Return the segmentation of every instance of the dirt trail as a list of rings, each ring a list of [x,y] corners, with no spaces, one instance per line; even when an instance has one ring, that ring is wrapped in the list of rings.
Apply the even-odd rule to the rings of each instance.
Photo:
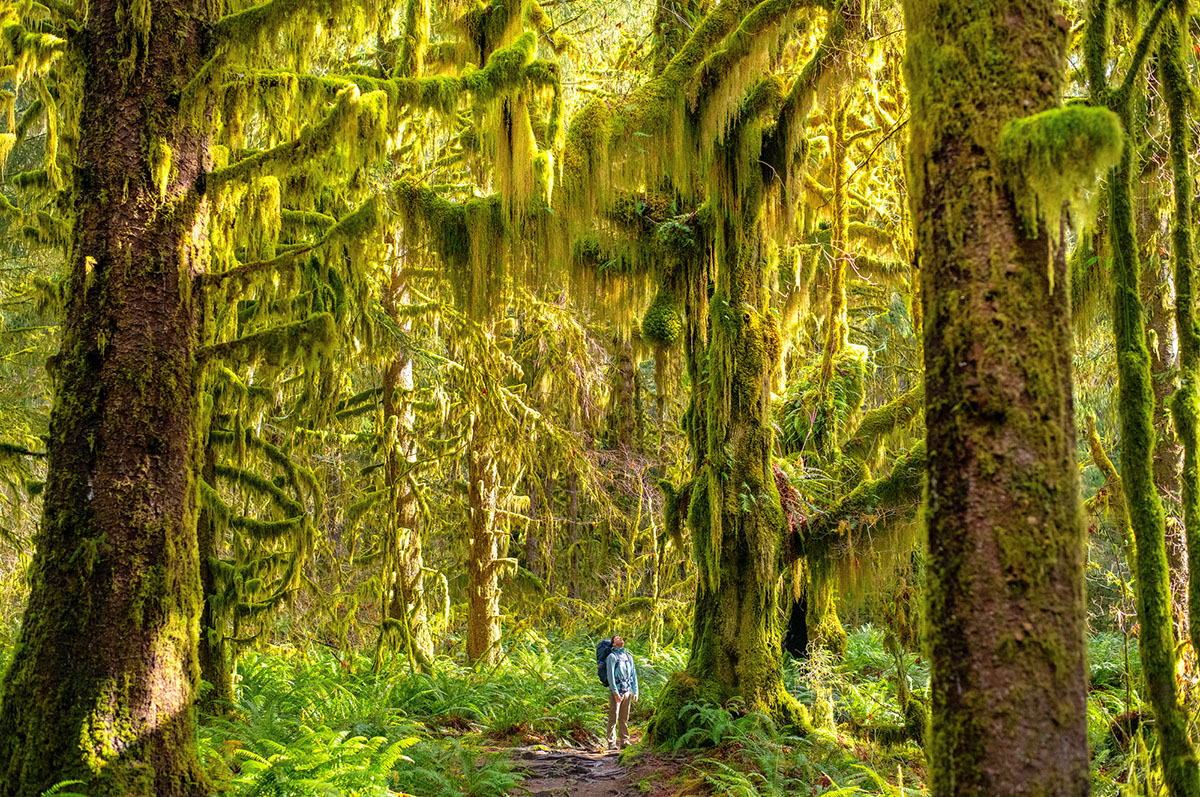
[[[627,770],[618,764],[616,752],[592,752],[570,749],[518,748],[513,750],[513,758],[516,768],[526,773],[526,780],[511,794],[533,797],[621,797],[640,794],[629,784]]]

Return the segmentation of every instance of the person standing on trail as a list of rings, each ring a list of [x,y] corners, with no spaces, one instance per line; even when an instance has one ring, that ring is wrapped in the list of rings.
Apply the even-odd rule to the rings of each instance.
[[[638,701],[639,697],[636,669],[633,657],[625,648],[623,637],[613,636],[611,640],[611,647],[604,659],[609,693],[609,708],[606,738],[608,748],[623,748],[629,743],[628,720],[631,703]]]

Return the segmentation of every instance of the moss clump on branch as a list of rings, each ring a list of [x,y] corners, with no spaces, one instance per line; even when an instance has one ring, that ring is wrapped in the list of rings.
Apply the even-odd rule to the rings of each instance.
[[[1103,174],[1119,161],[1123,140],[1122,126],[1117,115],[1108,109],[1076,104],[1009,121],[1001,131],[997,151],[1007,188],[1011,191],[1025,232],[1031,237],[1037,236],[1039,221],[1043,221],[1052,235],[1057,235],[1063,204],[1078,205],[1085,191]]]
[[[682,337],[683,327],[682,306],[678,296],[665,285],[661,285],[655,297],[642,320],[641,329],[641,337],[647,343],[664,347],[674,346]]]

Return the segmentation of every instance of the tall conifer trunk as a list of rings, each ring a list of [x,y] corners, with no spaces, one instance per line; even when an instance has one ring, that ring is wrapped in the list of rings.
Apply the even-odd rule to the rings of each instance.
[[[179,117],[179,93],[202,65],[210,5],[177,0],[148,3],[145,21],[119,0],[91,1],[84,29],[71,37],[68,58],[79,66],[74,221],[62,349],[49,365],[55,390],[51,420],[47,485],[31,574],[31,591],[14,660],[6,677],[0,719],[0,795],[36,795],[63,779],[81,779],[89,795],[197,795],[205,793],[196,756],[194,702],[198,673],[196,647],[202,597],[196,544],[197,371],[195,360],[201,306],[192,279],[206,268],[208,211],[200,180],[207,166],[208,141]],[[170,172],[165,185],[155,184],[165,162]]]
[[[928,466],[928,540],[927,633],[931,661],[932,735],[928,745],[933,795],[1081,795],[1089,793],[1084,645],[1083,534],[1073,418],[1070,307],[1065,261],[1042,223],[1030,238],[999,167],[998,142],[1006,122],[1056,107],[1063,90],[1068,23],[1052,0],[905,0],[907,51],[905,67],[912,104],[908,179],[922,280]]]

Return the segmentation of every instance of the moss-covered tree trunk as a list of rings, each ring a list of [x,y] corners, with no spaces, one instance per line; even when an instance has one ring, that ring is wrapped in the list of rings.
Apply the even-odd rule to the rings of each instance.
[[[467,652],[469,660],[478,666],[487,667],[496,663],[501,653],[499,643],[501,628],[499,572],[506,551],[502,549],[502,533],[496,529],[496,510],[498,479],[495,460],[487,451],[480,419],[473,422],[468,455],[468,615]]]
[[[1042,223],[1030,238],[1009,190],[1011,176],[998,173],[998,141],[1006,122],[1057,106],[1064,86],[1068,23],[1052,0],[904,0],[908,47],[905,66],[912,103],[909,185],[922,282],[926,400],[928,502],[927,636],[931,662],[932,731],[929,746],[931,792],[936,795],[1085,795],[1090,789],[1086,728],[1085,607],[1083,589],[1084,535],[1080,509],[1073,415],[1070,311],[1065,262]]]
[[[1190,92],[1186,40],[1177,21],[1169,20],[1163,31],[1158,62],[1162,92],[1167,104],[1174,199],[1174,215],[1172,227],[1172,250],[1176,288],[1175,316],[1180,346],[1180,388],[1173,398],[1171,407],[1184,452],[1181,491],[1187,549],[1189,555],[1188,594],[1189,630],[1194,649],[1200,650],[1200,384],[1200,333],[1195,314],[1195,247],[1191,201],[1196,188],[1190,169],[1191,140],[1188,111]]]
[[[388,365],[384,381],[383,404],[387,452],[386,475],[391,508],[388,524],[385,587],[388,620],[393,621],[399,647],[412,663],[424,670],[432,668],[433,644],[429,628],[424,586],[423,546],[412,472],[417,458],[414,427],[415,413],[412,405],[413,363],[411,354],[406,352],[396,356]],[[406,331],[411,322],[398,320],[392,307],[394,319]]]
[[[784,726],[808,727],[807,712],[783,689],[780,628],[776,618],[784,517],[770,464],[772,437],[769,409],[771,379],[779,364],[781,349],[776,319],[769,309],[761,222],[762,184],[751,176],[740,197],[746,215],[730,212],[720,234],[713,296],[707,300],[709,269],[694,265],[686,289],[687,325],[684,344],[693,388],[684,424],[691,444],[694,471],[687,518],[698,568],[691,649],[686,671],[672,678],[656,705],[648,736],[653,744],[677,738],[687,729],[681,708],[693,700],[723,705],[731,698],[740,698],[746,709],[764,712]],[[699,379],[707,364],[708,379]]]
[[[1129,521],[1133,531],[1136,553],[1134,566],[1139,626],[1139,655],[1150,701],[1153,707],[1165,782],[1173,797],[1200,795],[1200,771],[1178,691],[1163,507],[1153,477],[1154,427],[1154,398],[1144,312],[1140,299],[1140,273],[1133,207],[1134,146],[1127,142],[1116,167],[1109,173],[1107,189],[1113,277],[1113,324],[1119,376],[1118,391],[1121,437],[1120,465]],[[1125,129],[1131,129],[1135,89],[1159,25],[1169,12],[1172,4],[1160,2],[1141,26],[1121,84],[1112,87],[1108,70],[1110,17],[1109,0],[1095,0],[1089,5],[1085,43],[1085,61],[1091,95],[1117,113]],[[1190,308],[1190,285],[1177,285],[1178,302]],[[1180,323],[1178,332],[1185,333],[1186,327]],[[1181,355],[1185,345],[1181,334]]]
[[[568,563],[567,592],[569,597],[576,600],[581,599],[580,568],[580,557],[579,553],[580,537],[579,531],[580,523],[580,496],[578,475],[574,472],[570,472],[566,479],[566,537],[568,549]]]
[[[16,652],[5,681],[0,719],[0,795],[37,795],[62,779],[82,779],[89,795],[199,795],[205,793],[196,755],[194,703],[198,674],[196,647],[202,599],[196,538],[197,386],[196,351],[200,313],[192,278],[206,269],[208,209],[201,189],[209,142],[178,117],[179,93],[202,65],[211,5],[168,0],[145,5],[145,18],[117,0],[90,2],[83,30],[71,36],[68,58],[81,69],[76,98],[60,96],[66,118],[78,113],[70,274],[61,352],[49,364],[55,386],[44,510],[30,574],[31,591]],[[169,168],[165,184],[155,184],[165,159]]]

